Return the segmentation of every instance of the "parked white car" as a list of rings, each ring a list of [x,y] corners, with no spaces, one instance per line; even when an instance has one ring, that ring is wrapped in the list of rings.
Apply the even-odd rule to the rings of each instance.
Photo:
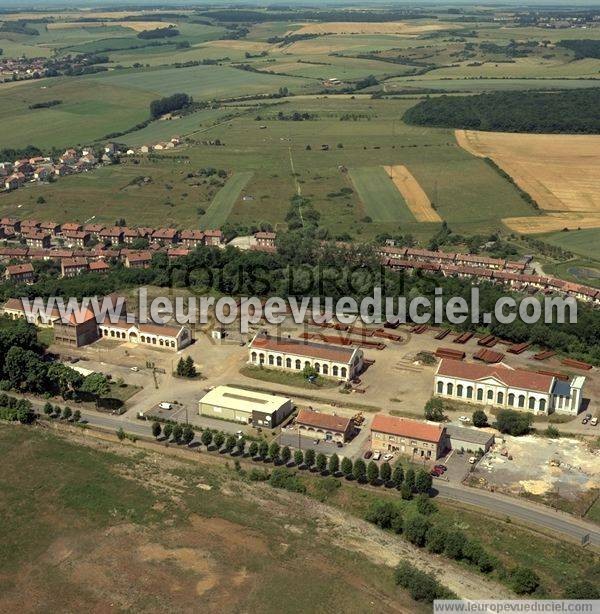
[[[171,403],[166,402],[162,402],[158,404],[160,409],[171,410],[173,406],[172,405]]]
[[[385,461],[389,461],[393,459],[394,455],[395,454],[390,453],[383,455],[383,460]]]
[[[477,458],[475,457],[470,457],[468,462],[471,464],[475,464],[477,462]]]
[[[381,453],[378,451],[376,451],[373,456],[373,460],[376,461],[378,461],[381,457]]]
[[[466,422],[470,422],[472,420],[469,417],[465,416],[460,416],[459,419],[459,421],[466,423]]]

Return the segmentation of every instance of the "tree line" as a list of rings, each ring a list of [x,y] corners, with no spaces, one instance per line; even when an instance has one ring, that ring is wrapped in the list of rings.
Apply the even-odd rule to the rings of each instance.
[[[191,97],[184,93],[175,93],[173,95],[154,100],[150,104],[150,111],[151,117],[155,119],[167,113],[183,109],[190,106],[193,101]]]
[[[426,98],[407,110],[402,119],[408,124],[450,128],[457,128],[492,131],[539,133],[571,133],[594,134],[600,133],[600,88],[591,88],[552,92],[519,91],[486,93],[470,96],[451,96],[445,95],[434,98]]]

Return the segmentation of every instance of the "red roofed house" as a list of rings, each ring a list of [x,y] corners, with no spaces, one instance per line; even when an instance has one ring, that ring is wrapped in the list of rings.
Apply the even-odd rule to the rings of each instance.
[[[122,242],[123,238],[123,227],[113,226],[115,227],[107,227],[98,233],[98,238],[103,241],[109,242],[113,244],[118,244]]]
[[[254,236],[259,247],[275,247],[276,233],[272,232],[264,232],[255,232]]]
[[[443,425],[379,414],[373,418],[371,426],[371,446],[372,450],[398,452],[413,459],[434,461],[443,455],[450,446],[445,427]]]
[[[179,231],[175,229],[171,228],[162,228],[157,230],[153,233],[151,238],[152,242],[157,243],[162,243],[166,244],[169,243],[177,243],[179,238]]]
[[[125,266],[128,268],[142,268],[146,269],[150,267],[152,259],[152,254],[146,250],[142,252],[134,252],[128,253],[125,259]]]
[[[28,246],[35,248],[49,248],[51,244],[51,238],[49,234],[45,232],[34,230],[32,230],[27,232],[23,232],[23,236],[25,239]]]
[[[363,365],[363,351],[357,346],[339,346],[313,342],[302,339],[295,339],[271,336],[265,333],[258,332],[249,345],[249,364],[301,372],[308,365],[314,368],[318,374],[348,381],[352,379],[361,372]]]
[[[562,381],[553,376],[520,369],[514,369],[502,363],[491,365],[474,364],[444,358],[439,365],[435,375],[434,394],[440,397],[471,403],[505,408],[529,410],[536,414],[548,414],[555,412],[576,415],[581,406],[585,376],[576,376],[570,381]]]
[[[126,244],[130,244],[141,237],[137,228],[136,228],[123,227],[123,242]]]
[[[345,443],[353,433],[354,427],[353,421],[349,418],[311,410],[307,409],[301,409],[298,414],[295,421],[297,427],[300,435],[314,439]]]
[[[110,269],[110,265],[102,260],[94,261],[90,263],[88,268],[90,272],[93,272],[103,274],[107,273]]]
[[[25,181],[25,175],[21,172],[17,172],[5,178],[4,185],[6,190],[13,190],[19,188]]]
[[[206,245],[212,245],[217,246],[223,244],[223,234],[221,230],[206,230],[204,234],[205,236],[204,241]]]
[[[204,233],[199,230],[185,230],[180,233],[180,240],[184,246],[190,248],[194,248],[198,246],[204,244]]]
[[[89,233],[85,231],[79,230],[65,230],[63,226],[62,235],[66,243],[70,246],[82,247],[86,247],[89,243],[91,238]]]
[[[91,343],[95,341],[99,338],[100,334],[97,321],[92,311],[88,309],[80,314],[75,312],[68,318],[59,319],[54,322],[54,342],[76,347],[80,347]]]
[[[88,264],[87,259],[83,258],[67,258],[61,260],[61,269],[62,277],[72,277],[76,276],[80,274],[88,269]]]
[[[5,268],[5,278],[10,281],[17,283],[33,283],[34,279],[34,269],[31,263],[24,264],[10,265]]]
[[[51,234],[55,236],[60,232],[61,226],[55,222],[50,221],[40,223],[40,229]]]

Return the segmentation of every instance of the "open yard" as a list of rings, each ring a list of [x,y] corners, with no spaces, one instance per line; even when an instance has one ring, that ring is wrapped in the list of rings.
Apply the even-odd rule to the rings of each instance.
[[[474,155],[491,158],[526,192],[534,199],[548,216],[531,219],[519,217],[512,219],[508,216],[503,220],[510,228],[519,232],[540,232],[558,230],[564,227],[574,229],[600,226],[600,135],[546,135],[497,133],[457,130],[456,134],[457,140],[462,147]]]

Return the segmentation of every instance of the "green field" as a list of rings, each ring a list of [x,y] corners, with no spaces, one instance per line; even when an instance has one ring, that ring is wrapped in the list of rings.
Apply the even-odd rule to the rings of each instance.
[[[540,236],[544,241],[562,248],[563,249],[585,257],[593,257],[598,254],[595,251],[600,241],[600,228],[591,228],[565,232],[558,232],[546,235]]]
[[[309,612],[317,601],[326,611],[370,611],[372,602],[401,602],[418,614],[428,611],[394,586],[392,568],[373,564],[364,554],[339,547],[333,538],[322,534],[311,513],[296,509],[293,518],[288,517],[288,498],[267,486],[251,482],[242,474],[221,466],[161,457],[148,453],[121,445],[90,442],[85,446],[40,429],[0,426],[0,446],[5,472],[0,484],[0,587],[0,609],[5,612],[26,610],[32,598],[46,611],[76,611],[84,607],[95,611],[130,610],[139,612],[174,611],[197,611],[200,602],[218,603],[226,611]]]
[[[350,169],[349,174],[358,194],[364,205],[366,213],[374,222],[381,223],[416,222],[415,219],[402,196],[382,167],[363,167]]]
[[[207,166],[224,169],[230,174],[251,173],[244,190],[249,199],[228,201],[228,221],[248,226],[267,222],[280,229],[285,228],[285,215],[298,186],[320,214],[319,225],[333,237],[353,236],[368,239],[382,232],[407,231],[422,239],[429,238],[437,226],[415,222],[400,195],[385,175],[382,165],[406,164],[442,216],[457,233],[503,231],[502,217],[534,214],[534,210],[521,199],[516,189],[485,162],[459,148],[451,130],[407,126],[399,119],[414,100],[389,100],[305,97],[274,102],[274,106],[234,107],[197,112],[178,120],[155,122],[142,131],[124,137],[130,145],[178,135],[191,138],[192,144],[164,154],[160,160],[126,160],[120,165],[101,168],[82,175],[61,178],[52,185],[31,185],[0,197],[0,213],[56,220],[87,219],[93,215],[109,223],[122,216],[139,224],[160,225],[170,223],[186,227],[201,227],[207,222],[196,214],[199,206],[206,210],[215,196],[207,187],[194,186],[185,178],[188,173]],[[387,186],[395,217],[378,218],[369,214],[368,207],[376,207],[378,195],[362,200],[344,169],[380,168],[381,186]],[[299,109],[312,115],[309,121],[278,121],[278,113],[291,114]],[[139,175],[152,177],[152,183],[142,187],[126,187]],[[224,144],[218,148],[202,142],[217,138]],[[36,203],[41,194],[47,201],[43,206]],[[295,163],[293,176],[290,159]]]
[[[200,220],[203,227],[208,229],[215,228],[220,228],[227,220],[233,208],[240,197],[242,191],[252,177],[253,172],[238,172],[228,179],[224,187],[219,190],[208,208],[205,215],[201,216]]]

